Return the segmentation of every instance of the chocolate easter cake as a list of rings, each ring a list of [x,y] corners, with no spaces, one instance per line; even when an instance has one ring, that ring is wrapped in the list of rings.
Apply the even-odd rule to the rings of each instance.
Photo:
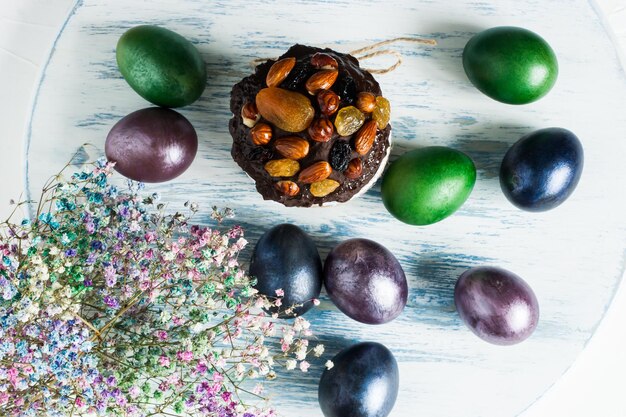
[[[389,156],[391,127],[389,123],[390,111],[389,101],[383,97],[379,85],[370,73],[361,68],[355,57],[330,50],[295,44],[276,61],[270,60],[256,67],[255,72],[232,87],[230,108],[233,114],[229,127],[233,140],[231,154],[235,161],[256,183],[257,191],[266,199],[274,200],[288,206],[306,207],[334,202],[345,202],[370,187],[380,174]]]

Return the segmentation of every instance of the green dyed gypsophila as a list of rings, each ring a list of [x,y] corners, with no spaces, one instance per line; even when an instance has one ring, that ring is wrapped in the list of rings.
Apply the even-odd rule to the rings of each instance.
[[[63,416],[93,413],[103,416],[125,416],[174,415],[250,417],[275,415],[264,397],[262,380],[276,378],[275,365],[308,371],[307,355],[321,356],[323,346],[309,347],[310,324],[299,316],[290,325],[265,314],[263,309],[280,304],[280,293],[275,300],[260,296],[236,258],[247,243],[238,225],[221,232],[223,220],[232,216],[232,210],[213,210],[214,228],[191,225],[192,217],[200,208],[194,203],[185,204],[185,213],[167,214],[157,195],[141,196],[144,187],[132,182],[124,192],[109,183],[113,165],[100,161],[66,179],[60,173],[45,186],[39,204],[18,203],[14,214],[29,206],[37,211],[32,220],[6,221],[0,227],[0,416]],[[271,343],[272,338],[279,338],[281,343]]]

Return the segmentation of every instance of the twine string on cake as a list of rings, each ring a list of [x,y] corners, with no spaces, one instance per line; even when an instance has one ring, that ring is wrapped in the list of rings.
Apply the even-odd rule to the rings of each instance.
[[[383,74],[391,72],[402,64],[402,54],[396,50],[390,49],[382,49],[376,50],[380,47],[399,42],[411,42],[420,44],[433,46],[437,45],[436,40],[430,39],[407,37],[398,37],[373,43],[367,46],[347,52],[360,61],[367,60],[378,56],[391,55],[397,59],[390,67],[375,69],[377,68],[363,68],[367,71],[373,74]],[[279,58],[259,58],[253,59],[250,63],[253,68],[260,64],[270,60],[276,60]]]
[[[398,51],[392,50],[379,50],[360,56],[356,56],[351,53],[356,58],[360,61],[362,61],[378,56],[388,55],[392,55],[396,57],[396,62],[390,66],[386,68],[377,69],[371,68],[362,68],[366,71],[372,74],[384,74],[392,71],[402,64],[402,55]]]
[[[374,43],[365,47],[350,51],[349,54],[362,61],[379,56],[388,55],[392,55],[396,57],[396,62],[387,68],[374,69],[370,68],[363,68],[367,71],[373,74],[384,74],[392,71],[402,64],[402,54],[395,50],[386,49],[376,50],[380,47],[399,42],[410,42],[433,46],[437,45],[436,40],[430,39],[407,37],[398,37]]]
[[[252,68],[255,68],[260,64],[267,62],[265,61],[274,60],[274,61],[278,60],[278,57],[272,57],[270,58],[256,58],[250,61],[250,64]]]

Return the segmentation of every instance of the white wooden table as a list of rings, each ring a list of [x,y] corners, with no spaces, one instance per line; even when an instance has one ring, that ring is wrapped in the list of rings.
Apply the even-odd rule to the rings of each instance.
[[[623,267],[624,232],[621,217],[625,171],[620,164],[625,151],[620,135],[626,122],[623,112],[625,83],[612,46],[591,6],[583,1],[469,3],[445,1],[435,5],[412,2],[412,8],[401,13],[400,2],[387,2],[379,13],[365,8],[354,11],[358,27],[340,26],[348,2],[324,5],[329,10],[321,23],[312,18],[276,19],[276,5],[259,4],[242,24],[235,4],[207,7],[205,2],[159,2],[148,4],[91,1],[79,6],[61,33],[38,92],[31,125],[28,176],[33,190],[85,140],[100,145],[113,122],[130,111],[147,106],[115,73],[114,43],[126,27],[145,22],[164,24],[197,42],[214,74],[200,104],[182,111],[196,126],[203,142],[198,160],[184,177],[160,188],[164,194],[175,196],[189,188],[206,190],[205,204],[235,204],[253,240],[263,229],[252,224],[276,224],[285,218],[305,226],[316,238],[324,255],[334,243],[348,236],[372,237],[396,252],[409,276],[412,290],[409,305],[398,321],[383,327],[363,327],[341,316],[329,304],[312,318],[331,352],[354,339],[378,340],[388,345],[401,361],[402,391],[392,416],[424,415],[429,416],[513,416],[532,403],[571,365],[603,315]],[[435,35],[441,46],[429,51],[402,46],[407,57],[404,67],[379,79],[386,96],[392,100],[396,156],[403,149],[425,144],[449,144],[467,152],[474,158],[480,171],[476,191],[458,215],[430,228],[408,228],[384,216],[375,187],[367,196],[344,207],[292,211],[259,199],[228,156],[227,93],[238,76],[224,76],[224,67],[243,73],[250,57],[275,55],[297,41],[349,50],[371,41],[406,34]],[[554,91],[547,98],[531,106],[511,107],[490,101],[473,89],[463,76],[458,56],[470,34],[482,28],[505,24],[525,26],[542,34],[556,49],[562,71]],[[499,193],[495,175],[500,157],[509,144],[530,129],[557,124],[575,131],[584,142],[588,164],[579,188],[566,205],[541,217],[514,210]],[[460,270],[479,263],[495,263],[520,273],[535,289],[542,305],[542,320],[535,336],[524,344],[505,350],[484,344],[463,328],[451,307],[450,289]],[[292,407],[311,409],[307,415],[319,415],[315,402],[316,373],[292,385],[277,403],[286,416]],[[295,10],[310,17],[315,9],[314,2],[304,2],[297,8],[277,8],[284,11]],[[563,415],[560,400],[573,401],[567,394],[555,402],[552,415]],[[358,224],[348,221],[354,212],[367,213]],[[227,181],[215,184],[206,172],[215,172]],[[599,414],[608,415],[624,405],[617,402]],[[266,21],[284,22],[268,32]],[[484,392],[491,392],[490,405],[482,401]],[[228,198],[220,198],[224,186],[229,188]]]

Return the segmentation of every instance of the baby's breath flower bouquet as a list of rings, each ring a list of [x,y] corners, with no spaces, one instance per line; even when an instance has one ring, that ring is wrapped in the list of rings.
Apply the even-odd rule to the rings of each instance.
[[[303,318],[278,322],[263,311],[280,305],[280,292],[271,300],[256,293],[253,281],[239,265],[238,255],[247,242],[240,226],[220,231],[222,218],[231,216],[232,211],[213,209],[214,229],[190,224],[198,206],[186,203],[186,213],[167,214],[157,195],[141,197],[142,185],[130,183],[123,193],[109,183],[113,165],[100,161],[65,179],[61,172],[46,185],[31,219],[15,223],[10,219],[0,225],[0,416],[69,416],[74,415],[255,417],[275,415],[270,405],[263,401],[263,379],[276,378],[275,365],[307,372],[307,354],[322,355],[323,345],[309,346],[311,331]],[[18,204],[14,216],[26,203]]]

